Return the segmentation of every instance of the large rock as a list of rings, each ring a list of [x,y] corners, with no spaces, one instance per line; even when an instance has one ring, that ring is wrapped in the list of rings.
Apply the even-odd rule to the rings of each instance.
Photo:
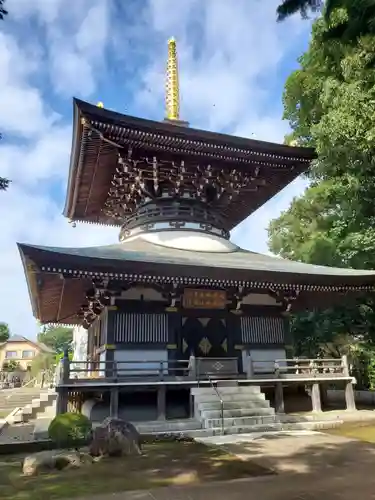
[[[84,464],[93,462],[92,457],[86,453],[81,453],[77,451],[61,450],[54,450],[50,451],[45,451],[36,453],[25,458],[23,464],[23,474],[26,476],[33,476],[38,474],[39,472],[51,470],[61,470],[65,468],[76,468],[80,467]]]
[[[135,455],[141,455],[140,436],[134,425],[121,419],[108,417],[93,431],[91,444],[90,445],[90,454],[93,456],[101,456],[105,455],[110,456]]]

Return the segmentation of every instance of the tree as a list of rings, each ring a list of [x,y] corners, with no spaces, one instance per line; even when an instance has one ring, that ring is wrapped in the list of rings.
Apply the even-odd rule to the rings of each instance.
[[[291,74],[286,83],[284,95],[284,118],[288,119],[293,131],[287,140],[296,140],[300,144],[315,147],[318,157],[311,169],[309,176],[312,182],[302,197],[293,200],[291,207],[269,225],[269,244],[272,251],[285,257],[312,263],[358,268],[375,269],[375,212],[374,208],[375,190],[375,152],[374,148],[375,128],[375,117],[373,110],[375,99],[375,69],[368,69],[368,62],[375,52],[375,37],[365,37],[352,47],[332,41],[323,49],[321,39],[327,27],[322,18],[315,23],[309,49],[300,59],[300,68]]]
[[[375,0],[327,0],[324,2],[321,0],[285,0],[277,7],[277,17],[280,22],[294,14],[300,12],[303,18],[307,18],[309,13],[315,13],[323,10],[325,20],[329,25],[332,19],[332,15],[338,10],[342,10],[347,13],[340,21],[332,26],[330,25],[325,35],[326,39],[334,39],[353,44],[362,36],[375,34]]]
[[[42,372],[44,372],[52,369],[56,364],[55,356],[51,353],[40,353],[32,361],[30,370],[33,377],[35,377]]]
[[[355,45],[328,39],[322,43],[329,28],[323,17],[314,23],[309,49],[300,59],[300,68],[291,74],[286,83],[284,95],[284,118],[289,120],[292,130],[286,141],[314,147],[318,156],[308,176],[312,182],[303,195],[293,200],[291,206],[269,225],[269,247],[274,253],[287,258],[309,263],[354,268],[375,269],[375,115],[373,111],[375,100],[375,68],[369,64],[375,52],[375,35],[360,37]],[[375,339],[375,305],[372,297],[366,297],[351,306],[300,314],[292,318],[292,327],[296,350],[316,355],[322,348],[338,355],[346,350],[352,352],[366,349],[372,361],[367,363],[373,367]],[[337,22],[341,14],[335,13]]]
[[[0,0],[0,20],[3,20],[4,18],[8,13],[6,9],[4,8],[5,0]]]
[[[9,187],[10,181],[9,179],[4,178],[0,177],[0,191],[5,191]]]
[[[277,16],[279,21],[282,21],[287,18],[297,13],[301,14],[303,18],[307,17],[309,12],[315,13],[320,11],[323,5],[323,0],[285,0],[277,7]]]
[[[15,360],[6,360],[3,362],[2,369],[3,371],[12,372],[17,371],[20,367],[19,362]]]
[[[5,342],[9,339],[10,335],[10,330],[8,324],[3,322],[0,322],[0,343]]]
[[[70,346],[73,339],[73,328],[66,327],[62,326],[45,326],[38,335],[38,341],[45,344],[56,352],[59,353],[63,352],[66,349],[70,350],[72,348]]]

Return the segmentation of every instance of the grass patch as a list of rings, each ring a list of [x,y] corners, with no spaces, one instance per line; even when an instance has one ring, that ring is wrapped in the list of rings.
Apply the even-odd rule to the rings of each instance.
[[[236,479],[271,474],[269,470],[251,461],[243,461],[222,449],[193,442],[155,442],[157,443],[143,445],[143,456],[106,459],[94,464],[85,465],[80,468],[40,475],[32,478],[22,476],[22,465],[23,457],[0,457],[0,495],[2,500],[51,500],[63,498],[72,498],[94,494],[146,489],[174,485],[188,485],[214,481]]]
[[[375,424],[367,422],[351,422],[349,423],[345,423],[336,428],[323,431],[330,434],[351,438],[372,443],[375,443]]]

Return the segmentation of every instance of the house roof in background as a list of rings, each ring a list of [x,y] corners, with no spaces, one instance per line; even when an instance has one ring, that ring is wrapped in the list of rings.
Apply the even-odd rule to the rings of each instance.
[[[18,335],[14,335],[10,336],[7,342],[33,342],[25,337]]]
[[[43,352],[52,353],[55,351],[43,343],[39,342],[36,342],[27,338],[23,336],[17,335],[12,335],[7,341],[0,344],[0,348],[8,343],[16,342],[20,343],[22,342],[31,344],[36,347]]]

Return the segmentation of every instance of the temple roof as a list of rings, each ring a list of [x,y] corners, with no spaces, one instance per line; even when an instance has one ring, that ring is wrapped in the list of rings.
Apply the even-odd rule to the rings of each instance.
[[[48,247],[19,244],[19,248],[25,268],[31,298],[35,315],[43,322],[59,322],[78,323],[77,310],[85,302],[85,291],[91,287],[92,278],[106,277],[110,279],[138,283],[164,283],[176,280],[185,285],[228,287],[243,283],[255,290],[297,290],[326,296],[323,292],[337,292],[374,290],[375,286],[375,271],[356,270],[327,267],[294,262],[237,248],[231,252],[216,253],[178,250],[150,243],[140,238],[132,241],[106,246],[82,248],[70,248]]]
[[[205,165],[209,163],[235,168],[249,174],[256,170],[257,174],[254,185],[242,190],[229,206],[224,208],[224,214],[228,221],[228,231],[234,227],[302,173],[308,169],[310,162],[315,156],[313,150],[309,148],[294,147],[210,132],[167,123],[132,117],[101,108],[76,99],[74,99],[74,112],[73,140],[67,194],[64,215],[72,220],[111,225],[122,225],[121,220],[110,217],[103,212],[118,164],[119,151],[131,148],[149,156],[157,155],[173,157],[177,159]]]

